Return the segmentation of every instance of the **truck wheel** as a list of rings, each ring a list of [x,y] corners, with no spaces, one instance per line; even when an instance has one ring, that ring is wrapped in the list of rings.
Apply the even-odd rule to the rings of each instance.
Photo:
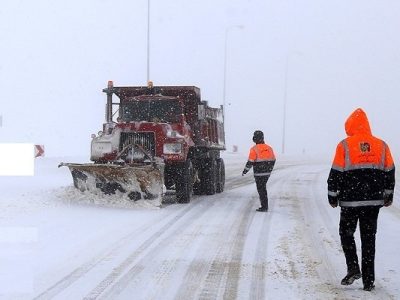
[[[225,179],[225,169],[224,162],[222,158],[221,158],[217,160],[217,181],[216,192],[219,193],[223,192],[224,191]]]
[[[177,168],[176,173],[175,181],[176,191],[176,196],[178,203],[189,203],[193,192],[193,166],[190,160],[187,160],[183,165]]]
[[[217,164],[215,159],[211,158],[206,161],[204,172],[205,170],[203,186],[206,194],[208,195],[212,195],[216,193],[217,179]]]

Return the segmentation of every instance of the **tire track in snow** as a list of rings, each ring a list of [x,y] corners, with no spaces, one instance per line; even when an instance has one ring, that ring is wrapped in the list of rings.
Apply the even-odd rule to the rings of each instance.
[[[201,225],[190,226],[190,230],[186,233],[176,236],[174,241],[164,245],[166,247],[168,246],[178,248],[173,250],[174,255],[173,259],[165,258],[160,265],[152,266],[153,269],[157,269],[152,273],[152,277],[154,277],[154,281],[151,282],[151,291],[146,295],[146,299],[163,299],[164,297],[163,290],[166,294],[168,291],[168,287],[171,288],[171,281],[174,274],[178,272],[179,267],[180,267],[186,252],[195,241],[201,237],[204,228],[204,224],[199,224]],[[141,265],[149,266],[156,255],[159,251],[156,253],[149,254],[146,260],[141,261]],[[115,297],[115,293],[111,292],[107,294],[107,298],[113,299]],[[137,281],[141,281],[138,277]],[[173,286],[176,285],[174,281]],[[139,276],[141,274],[135,274]],[[132,282],[128,283],[132,285]]]
[[[336,266],[333,265],[332,259],[329,255],[330,251],[325,247],[327,246],[334,251],[341,249],[340,243],[338,239],[338,231],[334,222],[326,210],[332,209],[329,205],[326,194],[322,199],[319,198],[320,184],[327,179],[322,174],[326,173],[326,168],[317,170],[307,173],[303,173],[302,176],[309,177],[308,184],[304,191],[306,192],[303,199],[311,201],[310,203],[303,201],[302,212],[305,222],[304,230],[307,234],[304,237],[311,246],[309,249],[309,256],[314,258],[319,261],[317,272],[323,281],[320,288],[321,292],[330,294],[341,299],[351,299],[344,291],[335,287],[336,284],[340,282],[341,278],[336,272]],[[324,235],[325,231],[329,236]]]
[[[251,282],[249,292],[249,299],[265,299],[265,292],[266,270],[267,268],[266,259],[268,255],[268,243],[269,241],[271,224],[274,217],[274,213],[269,213],[264,216],[258,240],[257,241],[256,248],[252,265],[251,274]],[[274,178],[268,182],[268,192],[271,196],[269,202],[269,210],[274,211],[278,197],[275,193],[275,188],[279,180],[278,180],[282,175],[275,171],[275,175],[277,178]]]
[[[299,238],[301,234],[302,220],[299,211],[299,200],[297,193],[298,186],[300,185],[297,177],[296,170],[300,166],[295,166],[285,170],[281,175],[279,179],[278,184],[280,194],[278,198],[280,208],[282,213],[279,217],[278,224],[283,222],[290,224],[288,229],[288,234],[283,236],[275,242],[275,249],[270,251],[274,253],[277,251],[278,257],[268,257],[268,268],[267,281],[269,275],[276,281],[281,275],[285,279],[287,288],[294,293],[300,298],[304,298],[304,291],[303,278],[305,278],[302,268],[308,263],[304,258],[303,250],[304,246]]]
[[[202,260],[193,260],[188,267],[174,299],[188,299],[195,298],[201,288],[201,284],[207,276],[208,273],[211,267],[211,263],[216,253],[226,246],[227,241],[225,236],[228,231],[229,233],[237,222],[237,213],[235,210],[242,212],[247,205],[245,201],[239,202],[244,199],[239,199],[236,201],[232,198],[233,203],[232,206],[239,204],[239,208],[233,207],[228,210],[224,209],[221,214],[219,211],[209,223],[215,228],[212,232],[207,232],[205,238],[200,247],[195,253],[200,253]]]
[[[274,243],[275,247],[272,251],[272,255],[276,252],[277,258],[269,257],[268,261],[267,278],[271,276],[271,282],[282,279],[286,282],[285,286],[288,290],[288,294],[293,293],[292,297],[298,297],[302,299],[311,299],[311,295],[307,292],[314,289],[314,282],[318,279],[317,266],[315,256],[309,255],[307,249],[310,249],[310,244],[304,237],[307,225],[304,221],[304,213],[302,209],[303,203],[308,200],[307,195],[304,193],[313,181],[305,176],[304,166],[298,166],[293,166],[284,171],[276,180],[278,183],[277,190],[280,194],[278,198],[280,208],[283,212],[275,217],[279,217],[275,225],[284,222],[288,228],[288,233]],[[258,295],[252,294],[252,299],[257,299]],[[274,287],[269,284],[271,289]]]
[[[245,215],[242,219],[239,225],[239,228],[236,235],[233,247],[231,251],[231,258],[228,265],[227,276],[225,284],[225,289],[223,297],[225,299],[237,299],[238,286],[240,275],[242,268],[242,257],[245,241],[248,234],[249,227],[254,217],[256,212],[252,209],[253,205],[251,201],[247,207],[246,205]]]
[[[232,257],[227,266],[228,270],[226,275],[224,275],[225,281],[224,292],[223,299],[238,299],[243,296],[250,299],[265,299],[265,283],[267,278],[266,273],[267,264],[266,261],[270,227],[274,214],[268,213],[262,217],[264,217],[261,228],[254,255],[253,261],[250,265],[242,263],[242,259],[245,237],[237,241],[236,246],[232,251]],[[287,172],[291,172],[288,168],[293,165],[277,167],[274,171],[274,177],[268,183],[268,191],[274,191],[275,187],[278,183],[282,185],[282,180],[287,181],[288,177]],[[254,183],[254,178],[240,182],[238,177],[229,185],[231,189],[247,185]],[[251,277],[249,289],[245,289],[249,294],[244,296],[241,290],[238,296],[239,279],[243,279],[239,282],[243,285],[246,277]],[[272,196],[270,201],[270,211],[273,211],[276,203],[279,197],[276,197],[274,193],[270,193]],[[219,294],[211,293],[206,293],[204,299],[214,299]],[[247,236],[249,229],[253,222],[248,221],[248,226],[242,236]],[[259,201],[257,192],[255,192],[254,203]],[[254,217],[255,213],[253,210],[251,221]]]
[[[226,179],[225,188],[226,190],[230,190],[241,187],[251,184],[255,183],[255,181],[253,175],[249,174],[245,176],[237,175]]]
[[[137,276],[142,272],[147,261],[151,261],[153,257],[171,243],[171,240],[182,232],[182,228],[187,228],[200,217],[215,205],[215,201],[204,209],[204,206],[196,213],[195,217],[191,217],[186,213],[178,216],[171,222],[157,233],[157,235],[153,235],[150,239],[130,255],[124,261],[114,268],[112,272],[107,275],[95,288],[84,297],[83,299],[114,298]],[[146,254],[140,258],[143,252],[149,249],[150,247],[158,238],[161,238],[159,242]],[[195,211],[191,208],[200,206],[201,200],[196,203],[195,206],[188,206],[187,210]],[[186,215],[186,219],[182,218]],[[178,220],[182,222],[181,225]]]
[[[179,259],[173,259],[174,263],[172,265],[170,260],[167,260],[168,268],[161,267],[163,273],[157,279],[157,287],[161,286],[161,289],[154,289],[155,284],[152,284],[152,291],[146,294],[146,299],[193,299],[197,289],[199,288],[199,278],[203,278],[209,269],[209,265],[205,259],[206,252],[213,248],[215,243],[219,245],[225,243],[223,235],[231,229],[233,223],[237,221],[235,210],[239,204],[241,208],[246,203],[234,200],[229,210],[224,209],[227,205],[221,201],[218,205],[219,207],[214,207],[213,212],[206,213],[203,217],[198,219],[201,225],[201,232],[195,236],[192,234],[191,225],[189,228],[189,234],[193,237],[185,247],[180,246],[180,252],[172,251]],[[209,238],[208,230],[209,226],[213,226],[217,232],[211,232],[212,238]],[[203,260],[193,262],[197,257],[198,252]],[[168,287],[168,282],[174,279],[174,285]],[[186,262],[191,259],[192,263],[186,267]],[[180,274],[174,278],[169,278],[175,274]],[[149,264],[145,260],[142,264]],[[196,247],[200,244],[200,250]],[[179,286],[176,285],[176,280],[179,284]],[[176,239],[181,239],[178,235]],[[195,273],[189,273],[189,270]],[[206,222],[203,221],[206,217]],[[186,273],[182,272],[186,270]],[[220,211],[221,208],[224,210]],[[138,289],[137,285],[135,288]]]
[[[219,294],[222,290],[221,284],[224,276],[227,276],[225,284],[228,283],[228,290],[230,287],[232,293],[236,293],[238,276],[239,269],[236,262],[233,263],[230,257],[234,248],[238,248],[242,247],[245,234],[244,234],[248,229],[247,225],[254,216],[254,211],[252,214],[251,212],[254,202],[249,201],[240,217],[240,221],[236,223],[230,233],[229,239],[219,249],[214,259],[212,260],[210,268],[206,276],[204,285],[199,295],[199,299],[217,299]],[[229,248],[228,245],[232,245],[233,248]],[[239,233],[239,239],[237,237]]]
[[[51,299],[66,289],[93,269],[102,262],[112,259],[115,254],[120,251],[120,248],[128,244],[140,234],[146,232],[150,227],[147,223],[117,241],[110,250],[97,256],[80,266],[47,289],[34,298],[35,300],[44,299]],[[164,226],[171,226],[196,206],[194,205],[184,207],[174,216],[159,230],[148,238],[139,248],[140,250],[144,249],[154,242],[164,231]],[[165,220],[162,215],[157,221],[161,225]]]

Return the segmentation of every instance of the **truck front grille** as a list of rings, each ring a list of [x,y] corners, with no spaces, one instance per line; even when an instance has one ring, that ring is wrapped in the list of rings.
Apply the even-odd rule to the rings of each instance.
[[[155,155],[155,140],[154,133],[152,132],[122,132],[119,146],[119,150],[120,152],[123,148],[123,147],[129,144],[136,144],[141,146],[147,151],[154,157]]]

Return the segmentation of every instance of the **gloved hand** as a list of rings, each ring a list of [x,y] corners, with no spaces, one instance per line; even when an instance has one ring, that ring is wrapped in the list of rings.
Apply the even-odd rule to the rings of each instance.
[[[248,171],[245,169],[242,171],[242,176],[244,176]]]
[[[334,208],[338,206],[338,203],[337,196],[334,196],[328,195],[328,200],[330,205]]]
[[[384,206],[387,207],[391,205],[392,205],[393,199],[393,193],[389,194],[385,193],[383,194],[384,202]]]

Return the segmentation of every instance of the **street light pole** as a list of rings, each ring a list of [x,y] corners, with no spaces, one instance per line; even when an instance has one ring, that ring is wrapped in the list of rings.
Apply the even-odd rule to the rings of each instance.
[[[147,13],[148,11],[147,20],[147,84],[150,80],[150,0],[148,0],[148,6]]]
[[[227,73],[227,61],[228,41],[228,34],[230,30],[235,28],[239,29],[243,29],[245,27],[242,25],[232,25],[234,26],[230,26],[225,29],[224,42],[224,64],[223,83],[223,106],[225,111],[226,103],[226,91]]]
[[[223,78],[223,106],[225,112],[226,102],[226,82],[227,64],[227,42],[228,32],[228,28],[225,29],[224,42],[224,59]]]
[[[295,51],[297,52],[291,52],[287,54],[285,64],[284,85],[284,89],[283,110],[283,114],[282,135],[282,154],[286,153],[285,152],[286,126],[286,117],[287,103],[288,95],[289,75],[289,69],[290,59],[293,54],[296,55],[303,56],[303,53],[299,52]]]
[[[226,114],[226,100],[227,72],[227,66],[228,38],[229,31],[232,29],[242,29],[245,27],[242,25],[232,25],[234,26],[230,26],[225,29],[224,42],[224,55],[223,84],[223,115],[225,126],[226,129],[227,127]]]
[[[282,134],[282,154],[286,153],[285,152],[285,146],[286,126],[286,113],[287,97],[287,93],[288,77],[289,57],[289,55],[287,55],[286,58],[285,66],[284,83],[284,90],[283,109],[283,115]]]

